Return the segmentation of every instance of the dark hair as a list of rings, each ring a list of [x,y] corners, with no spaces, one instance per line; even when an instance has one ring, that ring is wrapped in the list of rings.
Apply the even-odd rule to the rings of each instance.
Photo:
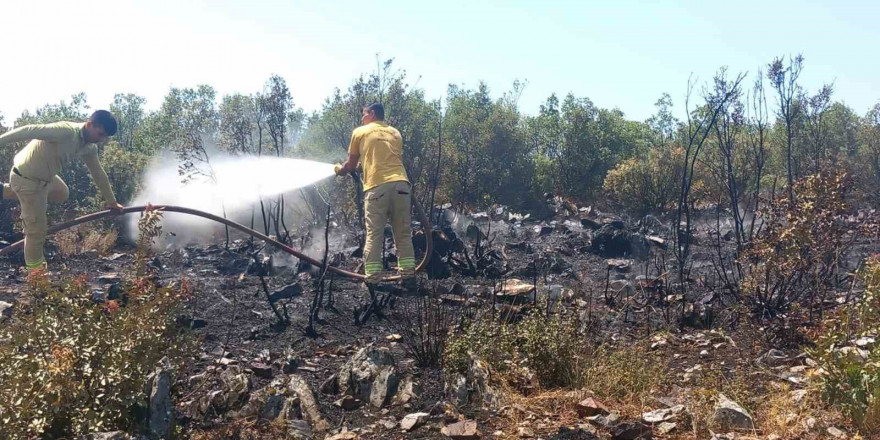
[[[89,121],[94,125],[102,127],[108,136],[112,136],[116,134],[118,125],[116,118],[108,111],[104,110],[97,110],[90,116]]]
[[[378,120],[384,120],[385,113],[384,112],[384,106],[380,103],[373,103],[364,107],[364,109],[369,111],[373,111],[375,115]]]

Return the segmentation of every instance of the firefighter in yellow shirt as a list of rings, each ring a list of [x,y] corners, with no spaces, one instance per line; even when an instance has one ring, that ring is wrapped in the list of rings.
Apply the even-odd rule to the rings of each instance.
[[[382,280],[382,244],[386,222],[390,219],[398,260],[398,268],[406,288],[413,289],[416,285],[414,274],[415,262],[411,230],[411,187],[402,161],[403,141],[398,130],[384,122],[384,107],[377,102],[362,108],[362,125],[353,131],[348,152],[348,160],[343,164],[336,166],[336,175],[344,175],[356,169],[359,161],[363,168],[364,199],[366,238],[364,253],[364,265],[367,283],[376,283]]]
[[[46,268],[43,250],[47,232],[47,202],[56,203],[66,201],[69,195],[69,188],[58,175],[66,163],[80,157],[86,164],[95,183],[105,200],[107,208],[118,211],[124,208],[116,200],[107,176],[98,160],[97,143],[103,143],[117,132],[117,121],[110,112],[103,110],[95,111],[86,123],[60,122],[49,124],[28,125],[10,131],[0,136],[0,147],[19,141],[31,141],[15,155],[9,183],[2,186],[3,200],[19,200],[25,238],[24,252],[26,265],[29,270]]]

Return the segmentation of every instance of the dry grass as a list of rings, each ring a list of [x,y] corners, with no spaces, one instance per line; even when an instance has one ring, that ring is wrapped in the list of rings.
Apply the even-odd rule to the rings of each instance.
[[[212,430],[195,430],[188,433],[189,438],[193,440],[276,440],[294,438],[288,435],[287,428],[283,422],[262,422],[246,419],[241,419],[230,422]]]
[[[505,407],[505,420],[498,424],[509,438],[516,438],[517,428],[523,423],[535,428],[536,421],[551,426],[576,426],[585,422],[578,414],[576,407],[578,403],[587,397],[594,397],[624,417],[637,418],[645,411],[650,409],[653,398],[663,395],[664,387],[668,382],[668,359],[649,352],[641,344],[617,349],[604,347],[592,352],[589,358],[571,362],[576,368],[576,382],[584,385],[578,390],[564,389],[538,390],[525,396],[509,383],[517,379],[508,380],[503,377],[497,386],[500,390]]]
[[[94,251],[101,255],[105,255],[115,246],[118,236],[118,231],[115,229],[103,230],[88,226],[79,226],[55,233],[55,238],[60,254],[64,257],[81,254],[90,251]]]

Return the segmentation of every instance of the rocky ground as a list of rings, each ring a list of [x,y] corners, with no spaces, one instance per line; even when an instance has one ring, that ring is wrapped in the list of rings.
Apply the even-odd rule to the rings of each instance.
[[[229,250],[218,244],[158,252],[153,262],[162,283],[183,278],[196,282],[196,293],[179,320],[201,340],[201,354],[168,378],[174,417],[182,438],[253,438],[259,432],[267,438],[371,439],[414,438],[529,438],[560,439],[710,438],[693,420],[704,415],[715,438],[848,438],[847,428],[825,413],[811,413],[807,404],[816,398],[809,386],[815,365],[782,326],[745,323],[721,293],[712,261],[714,236],[702,229],[695,235],[694,262],[686,295],[677,294],[664,222],[649,218],[635,225],[613,216],[562,205],[556,220],[539,222],[513,216],[503,211],[479,214],[433,235],[437,253],[429,278],[422,274],[420,293],[393,291],[394,301],[362,323],[354,322],[371,297],[361,284],[337,277],[329,281],[334,304],[322,311],[316,337],[306,334],[309,305],[317,288],[317,271],[276,263],[265,279],[272,303],[286,309],[291,323],[281,326],[266,296],[248,241],[236,240]],[[538,390],[523,399],[501,399],[490,368],[477,360],[472,361],[466,378],[446,378],[440,368],[420,367],[408,349],[405,313],[423,296],[430,296],[454,316],[497,307],[507,319],[515,319],[530,309],[553,309],[579,313],[596,341],[615,347],[637,346],[664,368],[664,384],[646,392],[637,402],[598,398],[589,390]],[[53,268],[66,267],[51,276],[87,273],[94,286],[97,302],[113,295],[114,285],[133,259],[133,250],[121,245],[103,257],[90,253],[50,261]],[[4,277],[0,285],[0,307],[8,315],[23,283],[14,258],[0,262]],[[771,419],[761,402],[743,402],[747,395],[778,396],[783,414]],[[707,408],[693,391],[713,381],[722,393]],[[336,264],[354,271],[361,261],[349,249],[330,255]],[[873,243],[861,243],[850,264],[877,249]],[[149,391],[155,395],[163,387],[155,377]],[[761,409],[761,416],[743,408]],[[272,257],[264,252],[256,260]]]

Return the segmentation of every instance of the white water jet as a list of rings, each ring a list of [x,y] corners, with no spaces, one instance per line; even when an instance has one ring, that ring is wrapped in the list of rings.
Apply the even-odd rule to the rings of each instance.
[[[194,176],[185,183],[178,171],[178,162],[167,156],[154,162],[145,172],[140,191],[129,204],[177,205],[200,210],[247,224],[255,210],[258,225],[262,226],[259,202],[264,200],[266,208],[280,195],[284,195],[288,209],[295,203],[293,191],[334,175],[332,164],[301,159],[245,156],[215,156],[211,160],[210,167],[204,166],[199,169],[203,172]],[[159,240],[171,245],[180,246],[195,242],[206,242],[224,228],[211,221],[192,216],[170,213],[166,213],[163,223],[163,237]],[[137,216],[129,216],[127,228],[132,239],[137,231]],[[163,243],[159,243],[159,247],[168,247]]]

